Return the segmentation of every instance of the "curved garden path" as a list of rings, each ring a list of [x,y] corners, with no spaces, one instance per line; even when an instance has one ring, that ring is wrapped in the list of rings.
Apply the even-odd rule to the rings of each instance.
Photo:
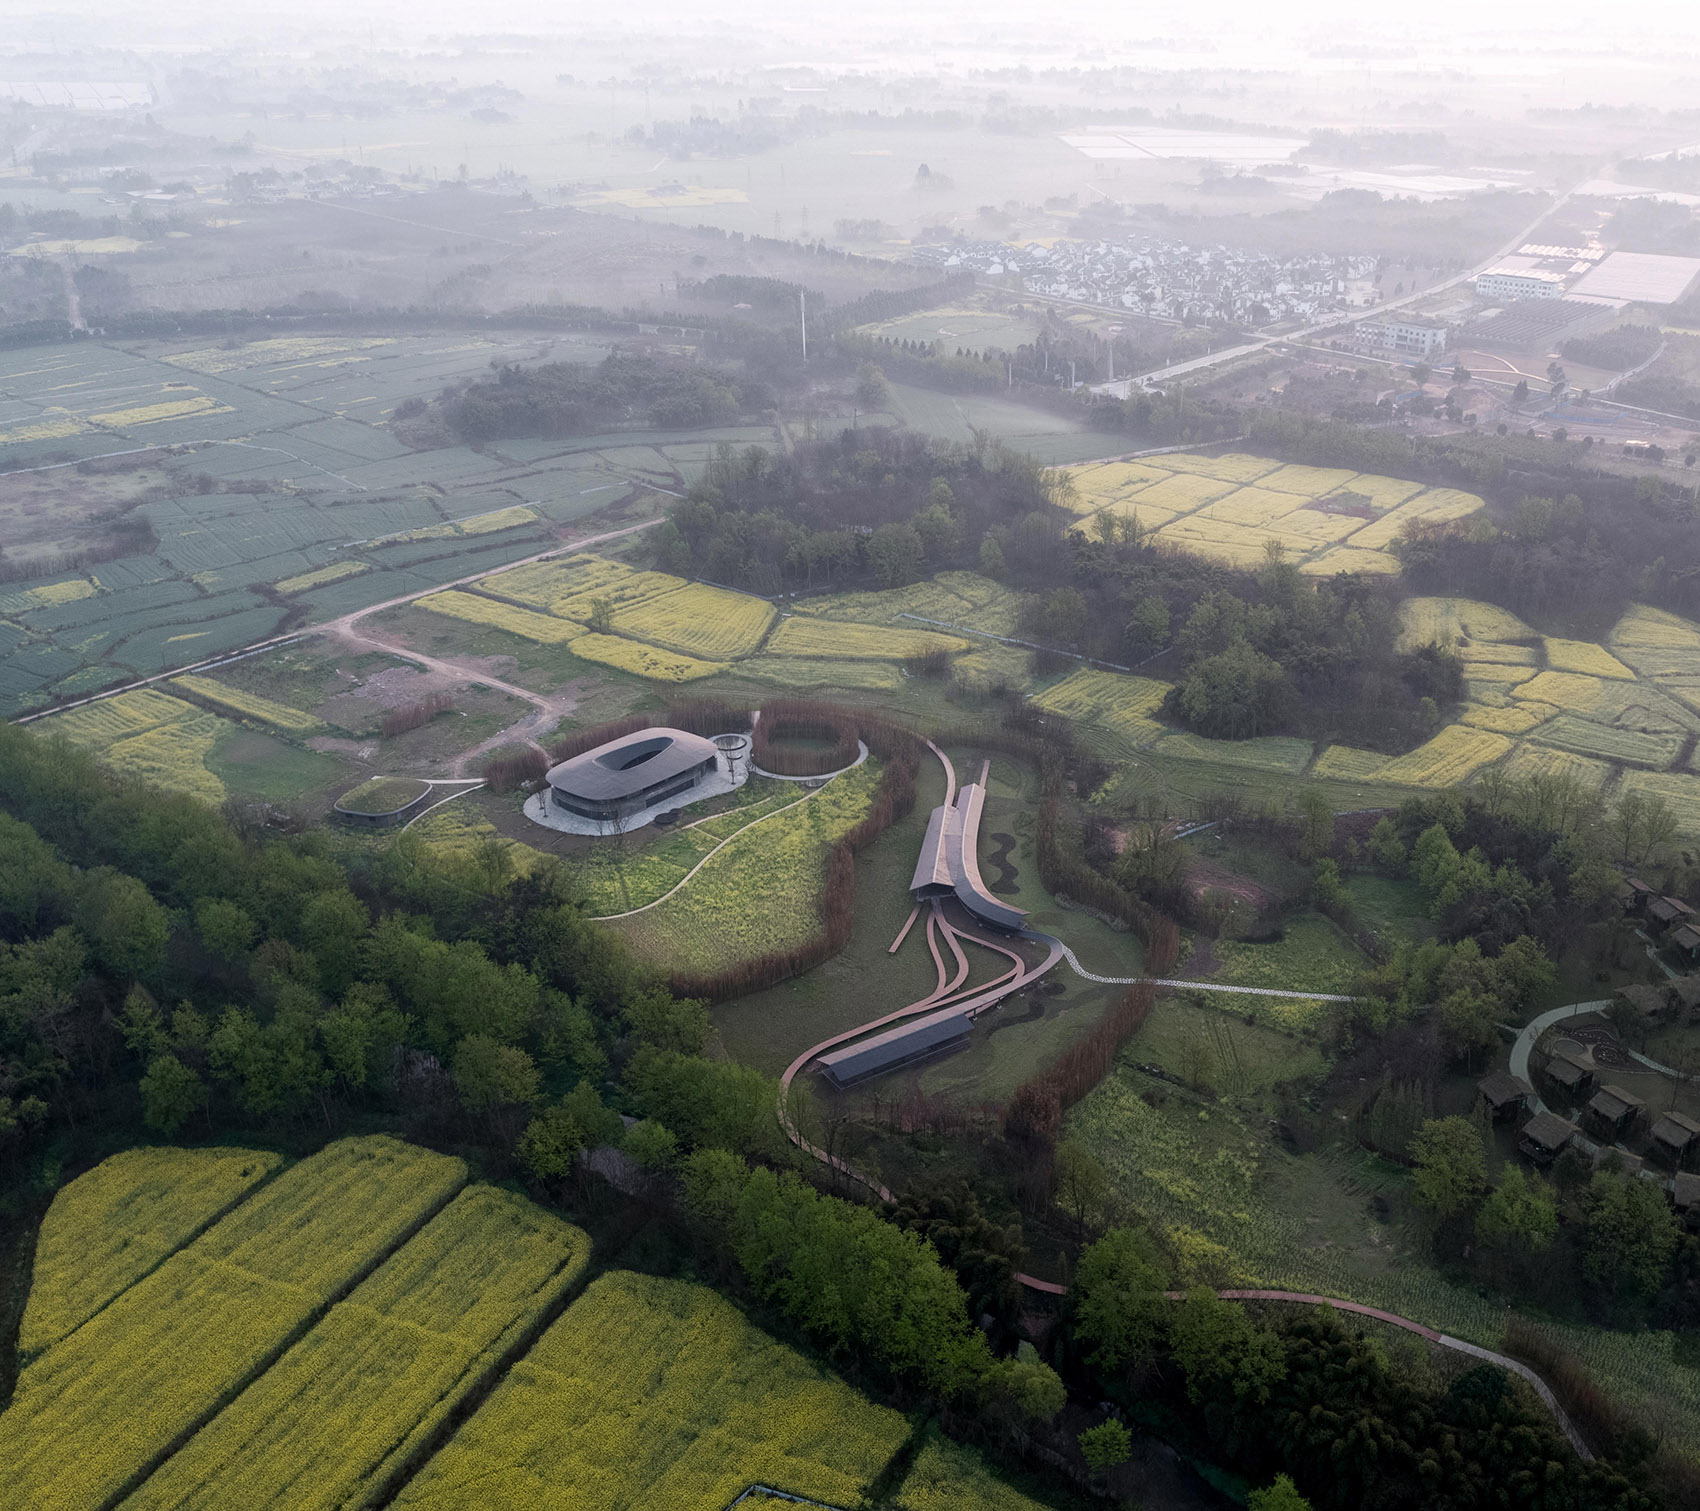
[[[1548,1028],[1566,1018],[1603,1010],[1610,1005],[1607,999],[1569,1004],[1556,1008],[1538,1015],[1522,1028],[1513,1044],[1509,1059],[1509,1073],[1532,1088],[1533,1084],[1530,1074],[1530,1057],[1535,1044]],[[1548,1111],[1537,1092],[1533,1102],[1533,1110],[1536,1114]]]

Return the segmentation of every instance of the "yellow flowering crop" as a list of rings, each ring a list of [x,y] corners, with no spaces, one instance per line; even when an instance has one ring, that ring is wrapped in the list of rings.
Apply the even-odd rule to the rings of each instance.
[[[363,1501],[381,1491],[510,1349],[577,1280],[590,1260],[588,1236],[521,1197],[486,1185],[466,1189],[148,1480],[125,1505],[144,1511],[160,1508],[330,1508]]]
[[[968,649],[967,642],[957,637],[902,623],[888,626],[827,621],[810,616],[794,616],[785,620],[772,635],[768,648],[775,654],[817,659],[901,660],[939,650],[953,653]]]
[[[72,1331],[213,1222],[275,1170],[282,1161],[275,1153],[236,1149],[137,1148],[112,1156],[59,1191],[44,1219],[36,1247],[32,1285],[20,1332],[19,1349],[25,1357],[36,1354]]]
[[[466,1179],[463,1162],[378,1136],[339,1141],[285,1172],[22,1370],[11,1406],[0,1418],[0,1505],[42,1511],[102,1506],[114,1502],[168,1450],[265,1369],[316,1315],[453,1195]]]
[[[776,611],[765,599],[702,584],[690,583],[666,593],[650,597],[613,615],[613,627],[623,634],[709,660],[729,659],[751,653],[761,644]]]
[[[367,571],[370,565],[363,561],[349,559],[336,562],[320,568],[279,581],[274,585],[278,592],[288,595],[297,593]]]
[[[720,1511],[757,1482],[835,1505],[852,1506],[909,1435],[910,1425],[753,1327],[731,1303],[703,1286],[616,1271],[600,1278],[549,1330],[490,1397],[405,1489],[395,1505],[421,1511],[484,1505],[579,1511],[591,1506],[633,1511]]]
[[[1584,674],[1606,678],[1635,680],[1635,673],[1600,645],[1589,642],[1546,637],[1544,641],[1548,666],[1557,671]]]
[[[571,642],[572,653],[582,659],[606,665],[656,681],[678,683],[712,675],[726,669],[724,664],[703,661],[679,652],[663,650],[617,636],[598,633],[584,633]]]
[[[1446,787],[1462,783],[1484,766],[1503,757],[1511,748],[1511,742],[1502,735],[1462,725],[1450,725],[1412,752],[1390,760],[1380,773],[1380,780],[1421,787]]]
[[[193,694],[224,712],[297,732],[308,732],[323,728],[322,722],[311,715],[252,693],[237,689],[208,677],[186,674],[172,679],[173,685]]]
[[[583,635],[584,629],[576,623],[469,592],[451,590],[427,595],[417,600],[418,607],[443,615],[504,630],[526,639],[545,644],[566,644]]]
[[[951,1441],[934,1426],[929,1427],[924,1443],[896,1499],[906,1511],[1041,1511],[1040,1504],[995,1477],[977,1451]]]

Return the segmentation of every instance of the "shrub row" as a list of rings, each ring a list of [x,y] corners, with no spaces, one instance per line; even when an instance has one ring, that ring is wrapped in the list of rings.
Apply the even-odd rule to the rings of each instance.
[[[1146,982],[1130,986],[1093,1032],[1064,1052],[1051,1066],[1021,1084],[1013,1096],[1004,1122],[1008,1136],[1033,1142],[1048,1142],[1056,1136],[1063,1113],[1090,1093],[1110,1071],[1118,1055],[1149,1014],[1155,998],[1155,988]]]
[[[427,724],[440,713],[448,711],[452,706],[452,697],[446,692],[436,692],[422,699],[393,708],[384,717],[380,726],[382,736],[392,738],[422,727]]]

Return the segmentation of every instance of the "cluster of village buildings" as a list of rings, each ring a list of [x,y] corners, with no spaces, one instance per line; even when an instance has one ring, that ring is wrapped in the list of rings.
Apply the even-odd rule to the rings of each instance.
[[[1203,247],[1133,235],[1125,240],[1033,242],[1020,246],[998,241],[972,241],[914,247],[913,260],[948,268],[969,269],[989,277],[1018,275],[1027,292],[1094,304],[1117,306],[1155,318],[1258,327],[1285,320],[1312,321],[1377,302],[1377,259],[1372,255],[1283,257],[1216,246]]]

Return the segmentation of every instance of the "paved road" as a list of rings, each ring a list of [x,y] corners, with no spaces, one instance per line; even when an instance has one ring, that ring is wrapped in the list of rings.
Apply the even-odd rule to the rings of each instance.
[[[1538,1015],[1521,1030],[1512,1047],[1509,1064],[1510,1073],[1532,1087],[1529,1064],[1533,1046],[1548,1028],[1567,1018],[1602,1011],[1610,1005],[1607,999],[1565,1005]],[[1537,1114],[1548,1110],[1537,1094],[1531,1110]]]

